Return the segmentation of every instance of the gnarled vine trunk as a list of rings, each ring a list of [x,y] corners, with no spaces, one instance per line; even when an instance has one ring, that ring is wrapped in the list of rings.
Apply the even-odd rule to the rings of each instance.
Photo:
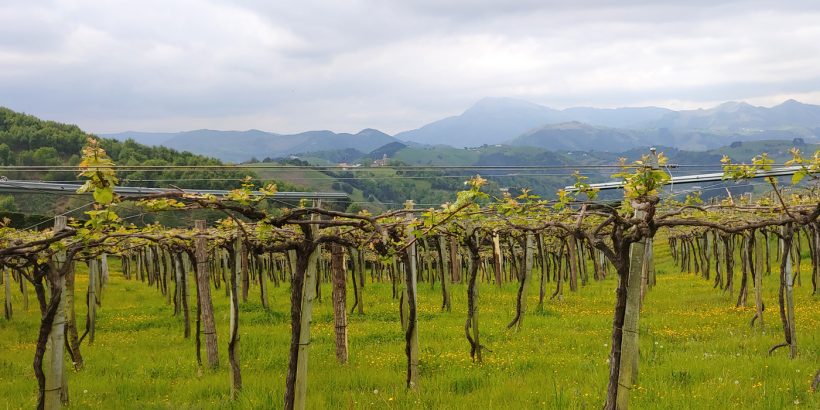
[[[344,248],[340,245],[334,243],[331,247],[331,268],[333,288],[332,289],[332,294],[334,318],[334,325],[336,356],[339,363],[344,365],[348,360],[348,343],[346,299],[346,284],[345,255]]]
[[[206,352],[209,368],[217,368],[219,364],[216,329],[210,290],[210,279],[207,248],[207,239],[203,237],[197,237],[195,241],[196,268],[197,278],[198,295],[202,328],[202,332],[205,336]],[[195,221],[196,231],[206,231],[205,220],[199,220]]]

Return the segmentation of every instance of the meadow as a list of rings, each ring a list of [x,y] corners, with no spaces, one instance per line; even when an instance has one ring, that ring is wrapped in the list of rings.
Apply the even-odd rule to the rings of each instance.
[[[418,392],[405,390],[405,355],[397,301],[391,298],[390,283],[367,283],[364,291],[365,315],[349,314],[349,364],[338,365],[335,358],[330,284],[323,284],[323,300],[314,304],[307,408],[386,409],[446,408],[451,409],[537,408],[596,409],[604,403],[616,275],[599,282],[592,281],[575,293],[566,290],[563,302],[548,301],[538,310],[537,272],[528,298],[530,307],[520,332],[505,329],[514,314],[516,283],[509,283],[500,288],[490,283],[481,282],[479,319],[485,351],[483,364],[472,363],[464,333],[466,309],[466,285],[452,285],[452,312],[441,312],[440,287],[419,283],[419,337],[421,349],[421,382]],[[777,275],[764,276],[765,330],[749,328],[755,308],[735,308],[736,297],[712,288],[712,283],[673,266],[665,245],[657,245],[658,284],[648,293],[641,316],[639,385],[632,392],[630,403],[636,409],[742,409],[820,408],[820,394],[809,391],[811,380],[820,365],[820,297],[812,295],[808,276],[809,262],[803,263],[803,285],[795,289],[799,357],[791,361],[785,348],[768,357],[768,348],[784,339],[777,311]],[[103,294],[97,317],[97,336],[94,344],[83,343],[84,370],[68,372],[72,409],[252,409],[281,408],[290,337],[288,284],[271,288],[271,310],[264,310],[258,300],[258,288],[252,288],[250,301],[241,305],[241,365],[245,387],[237,401],[231,401],[227,359],[228,301],[223,288],[214,292],[221,364],[217,371],[198,369],[193,339],[184,339],[182,321],[155,288],[135,280],[124,280],[114,259],[112,277]],[[22,310],[19,294],[15,293],[13,321],[0,320],[0,409],[32,408],[36,403],[36,384],[31,365],[40,316],[32,292],[28,312]],[[82,266],[77,275],[77,301],[84,301],[87,279]],[[84,303],[77,303],[78,326],[82,329],[85,315]],[[555,283],[548,283],[548,297]]]

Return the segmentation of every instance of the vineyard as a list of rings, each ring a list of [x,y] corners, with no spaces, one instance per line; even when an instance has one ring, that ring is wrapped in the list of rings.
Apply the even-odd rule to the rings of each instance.
[[[270,207],[277,186],[255,186],[252,179],[225,195],[193,194],[181,190],[128,196],[116,194],[118,168],[95,139],[88,140],[76,171],[86,180],[80,191],[93,195],[95,203],[82,222],[56,216],[53,230],[0,229],[0,265],[5,296],[0,384],[10,407],[58,408],[69,403],[86,407],[370,408],[510,407],[690,408],[693,401],[707,407],[751,407],[820,406],[816,390],[820,384],[820,307],[817,289],[820,271],[820,150],[807,157],[795,148],[787,165],[797,168],[788,188],[768,177],[769,193],[704,202],[694,193],[679,201],[660,195],[669,178],[663,154],[616,166],[624,201],[599,201],[597,188],[578,173],[573,188],[559,191],[556,200],[545,200],[527,191],[494,199],[481,190],[487,180],[473,176],[452,202],[424,210],[408,200],[404,208],[379,214],[339,212],[317,200],[294,207]],[[157,224],[137,226],[117,216],[123,206],[135,206],[147,213],[214,211],[222,218],[175,229]],[[776,165],[763,153],[746,165],[723,161],[724,179],[752,179]]]

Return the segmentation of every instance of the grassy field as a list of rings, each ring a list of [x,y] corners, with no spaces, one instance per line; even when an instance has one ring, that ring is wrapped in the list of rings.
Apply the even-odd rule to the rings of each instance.
[[[434,408],[463,409],[521,408],[599,408],[603,401],[608,371],[607,360],[615,282],[612,278],[582,287],[578,293],[567,292],[563,302],[548,302],[542,311],[537,311],[537,280],[529,297],[530,310],[520,332],[504,330],[513,315],[515,284],[506,284],[501,290],[488,283],[481,283],[480,315],[483,343],[490,349],[483,364],[472,364],[463,331],[466,306],[465,285],[453,285],[453,312],[440,312],[440,289],[420,283],[421,384],[419,392],[408,392],[404,387],[405,356],[396,300],[391,299],[390,284],[367,284],[364,293],[366,315],[350,315],[350,363],[342,367],[335,362],[330,286],[324,284],[324,301],[315,304],[307,408]],[[748,328],[754,308],[734,309],[734,298],[712,289],[711,284],[690,274],[682,274],[670,264],[665,249],[659,249],[658,284],[648,295],[641,319],[641,351],[639,384],[630,400],[634,408],[778,409],[795,407],[820,408],[820,393],[809,392],[810,380],[820,365],[820,299],[812,296],[808,278],[796,291],[797,336],[800,348],[799,358],[789,361],[785,348],[767,357],[768,348],[783,339],[776,305],[777,276],[764,277],[766,305],[765,332]],[[81,372],[68,371],[72,408],[206,409],[211,408],[281,408],[289,339],[289,295],[287,287],[271,288],[272,310],[264,311],[253,288],[251,301],[241,306],[241,347],[244,390],[238,402],[230,401],[227,356],[228,301],[222,289],[214,292],[222,367],[216,371],[197,371],[193,340],[184,340],[181,320],[155,289],[115,273],[103,296],[103,305],[98,314],[97,339],[94,345],[82,344],[86,367]],[[14,321],[0,320],[0,408],[30,408],[35,404],[36,384],[31,365],[39,319],[35,304],[23,313],[17,294]],[[86,277],[80,272],[77,289],[84,289]],[[84,300],[84,291],[77,291],[78,300]],[[76,313],[84,319],[84,305]]]

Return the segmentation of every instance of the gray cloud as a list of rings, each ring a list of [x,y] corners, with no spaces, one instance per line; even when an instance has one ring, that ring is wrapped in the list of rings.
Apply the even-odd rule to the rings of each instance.
[[[588,106],[668,105],[680,108],[703,106],[726,100],[742,100],[768,105],[790,97],[820,104],[820,82],[815,71],[820,64],[820,3],[804,1],[644,1],[632,0],[534,1],[455,0],[383,1],[376,0],[275,2],[259,0],[148,0],[140,2],[72,1],[55,0],[0,3],[0,105],[53,119],[75,123],[91,131],[108,132],[129,129],[169,131],[207,127],[233,129],[256,128],[280,132],[326,129],[352,131],[371,126],[395,133],[460,111],[484,96],[512,96],[555,107]]]

